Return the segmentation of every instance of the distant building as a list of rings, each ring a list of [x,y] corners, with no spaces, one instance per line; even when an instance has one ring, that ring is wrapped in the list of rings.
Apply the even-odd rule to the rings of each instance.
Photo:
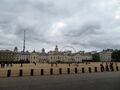
[[[40,53],[39,54],[39,61],[40,63],[44,63],[49,62],[48,59],[48,54],[46,53],[44,48],[42,48],[42,52]]]
[[[59,51],[58,47],[57,45],[54,51],[52,51],[48,52],[48,58],[49,62],[77,62],[88,61],[92,61],[92,54],[90,53],[86,53],[83,51],[81,51],[77,53],[73,53],[70,51],[65,51],[63,52]]]
[[[104,51],[97,53],[99,52],[95,51],[89,52],[81,51],[73,53],[71,52],[73,51],[59,51],[59,49],[57,45],[56,45],[55,49],[52,51],[48,51],[50,52],[46,53],[44,48],[42,48],[41,52],[36,52],[35,50],[32,52],[31,53],[27,51],[26,52],[24,51],[19,52],[17,47],[14,48],[14,51],[6,50],[0,50],[0,61],[30,61],[32,63],[46,63],[51,62],[49,63],[62,62],[81,62],[92,61],[93,59],[93,54],[98,53],[99,58],[100,61],[111,61],[111,55],[113,51],[112,49],[102,50]]]
[[[83,55],[79,53],[75,53],[77,54],[74,54],[73,59],[74,57],[75,62],[82,62],[83,56]]]
[[[48,62],[48,54],[46,53],[44,48],[43,47],[41,54],[40,52],[36,52],[35,49],[30,55],[30,62],[33,63],[44,63]]]
[[[89,53],[85,53],[82,57],[82,61],[92,61],[92,55],[89,51]]]
[[[49,53],[48,51],[48,61],[51,62],[73,62],[74,61],[73,56],[71,52],[72,51],[67,51],[61,52],[63,51],[56,51],[58,52],[54,51],[50,51]]]
[[[79,62],[88,61],[92,61],[92,54],[90,53],[86,53],[83,51],[79,51],[81,52],[78,52],[74,54],[74,58],[75,62]]]
[[[29,61],[30,59],[30,54],[27,50],[26,52],[20,51],[22,52],[16,52],[15,61]]]
[[[49,51],[48,54],[48,58],[49,62],[59,62],[63,61],[63,55],[64,57],[63,53],[58,50],[58,46],[56,46],[54,51]]]
[[[34,50],[30,55],[30,63],[39,63],[39,53]]]
[[[7,61],[14,61],[15,55],[16,54],[12,51],[8,50],[0,50],[0,61],[4,61],[2,62]]]
[[[111,55],[113,51],[112,49],[106,49],[108,50],[103,50],[103,51],[99,53],[100,57],[100,61],[111,61],[112,60]]]
[[[63,62],[75,62],[74,56],[72,52],[73,51],[64,51],[63,54],[64,55],[63,58]]]

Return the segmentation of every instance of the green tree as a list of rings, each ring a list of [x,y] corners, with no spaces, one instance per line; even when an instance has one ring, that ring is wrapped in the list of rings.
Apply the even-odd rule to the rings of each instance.
[[[113,51],[111,56],[113,61],[120,61],[120,50],[117,50],[117,49]]]
[[[99,62],[100,60],[100,58],[99,53],[96,53],[92,55],[92,58],[94,62]]]

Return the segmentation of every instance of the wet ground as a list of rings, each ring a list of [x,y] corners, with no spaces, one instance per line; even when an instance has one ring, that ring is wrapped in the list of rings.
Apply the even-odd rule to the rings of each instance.
[[[4,78],[0,78],[0,90],[120,90],[120,72],[105,72],[103,73],[93,73],[89,74],[89,73],[68,75],[64,75],[48,76],[41,76],[25,77],[16,77]]]

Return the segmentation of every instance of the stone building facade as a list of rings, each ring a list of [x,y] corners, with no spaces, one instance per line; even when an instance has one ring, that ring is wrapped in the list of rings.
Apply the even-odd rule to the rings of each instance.
[[[45,51],[44,47],[42,50],[42,52],[37,52],[34,50],[30,55],[30,62],[33,63],[44,63],[48,62],[48,55]]]
[[[7,50],[0,50],[0,61],[4,61],[2,62],[7,61],[14,61],[15,57],[15,53],[13,51]]]
[[[49,62],[49,63],[64,62],[76,62],[91,61],[92,59],[92,55],[90,53],[86,53],[83,51],[81,51],[77,53],[73,53],[70,51],[59,51],[58,47],[57,45],[53,51],[48,51],[50,52],[46,53],[44,47],[41,52],[37,52],[34,50],[30,55],[30,62],[33,63],[44,63]]]
[[[46,53],[44,48],[42,48],[41,52],[36,52],[35,50],[32,52],[27,52],[29,51],[23,52],[24,51],[19,52],[17,47],[14,48],[14,51],[1,51],[0,54],[0,59],[4,60],[8,60],[21,61],[30,61],[32,63],[49,63],[64,62],[79,62],[88,61],[92,60],[92,56],[91,53],[85,53],[84,51],[80,51],[76,53],[72,53],[72,51],[59,51],[59,49],[57,45],[53,51],[48,51],[50,52]],[[3,53],[4,52],[6,53]]]
[[[30,59],[30,54],[27,50],[26,52],[20,51],[22,52],[17,52],[15,57],[15,61],[29,61]]]
[[[103,50],[103,51],[99,53],[100,59],[100,61],[111,61],[112,60],[111,55],[113,51],[108,49],[109,50]]]

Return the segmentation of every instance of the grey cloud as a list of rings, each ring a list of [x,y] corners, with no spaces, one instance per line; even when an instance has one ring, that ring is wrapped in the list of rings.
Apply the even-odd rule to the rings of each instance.
[[[53,46],[57,44],[61,46],[71,45],[77,48],[82,48],[87,50],[96,48],[94,49],[113,48],[119,48],[120,43],[117,41],[120,39],[119,35],[120,33],[118,27],[119,29],[119,24],[118,19],[115,18],[116,12],[118,12],[119,4],[118,2],[112,2],[112,0],[59,0],[8,0],[1,0],[0,3],[0,39],[1,37],[0,44],[0,48],[4,48],[8,46],[10,49],[12,45],[13,47],[17,45],[20,49],[22,48],[23,40],[23,30],[26,30],[26,42],[28,46],[25,46],[30,50],[35,48],[39,49],[43,47],[49,49]],[[65,26],[61,26],[61,23],[65,24]],[[54,31],[54,35],[52,35],[53,33]],[[11,41],[8,43],[6,42]]]
[[[90,41],[88,45],[84,45],[84,46],[89,47],[89,46],[97,48],[106,49],[107,48],[111,48],[116,49],[114,48],[119,48],[120,44],[113,44],[113,43],[109,41],[105,42],[107,41],[105,40],[101,41]]]
[[[38,34],[34,29],[33,27],[17,27],[15,34],[19,39],[19,40],[23,41],[24,33],[24,29],[26,33],[26,41],[30,43],[30,42],[35,43],[33,42],[37,43],[35,42],[41,43],[39,42],[44,43],[49,43],[45,38],[44,40],[44,36],[42,34]]]
[[[74,37],[72,38],[77,37],[83,37],[89,35],[96,35],[103,34],[102,29],[101,31],[101,26],[98,24],[92,23],[91,21],[91,25],[89,22],[89,24],[87,23],[86,25],[86,23],[82,26],[76,30],[70,30],[72,31],[64,35],[72,37]]]

